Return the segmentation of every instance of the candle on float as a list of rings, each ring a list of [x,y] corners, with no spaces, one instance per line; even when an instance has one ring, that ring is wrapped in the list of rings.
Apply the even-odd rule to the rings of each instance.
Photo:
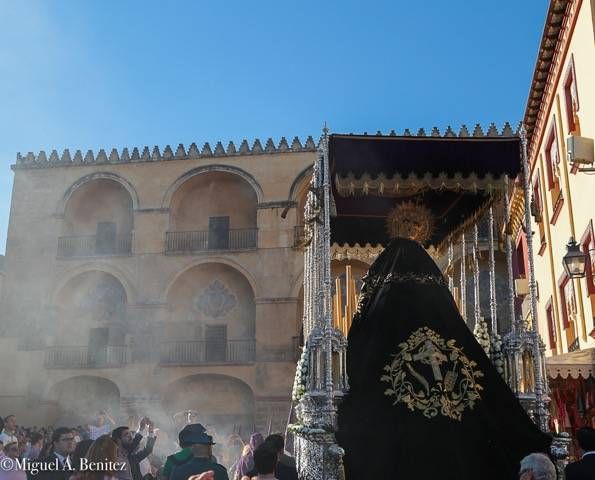
[[[348,313],[348,309],[347,305],[345,305],[344,310],[344,314],[342,318],[342,331],[345,336],[347,336],[348,330],[347,323]]]
[[[353,314],[353,308],[351,295],[352,275],[351,265],[347,265],[346,268],[345,296],[346,298],[345,302],[347,307],[346,318],[346,335],[351,323],[351,318]]]
[[[334,320],[333,326],[341,331],[341,319],[342,315],[341,296],[341,282],[339,276],[335,280],[335,286],[334,309],[333,322]]]
[[[460,312],[461,309],[460,302],[459,287],[455,286],[453,288],[452,295],[455,301],[455,303]]]
[[[355,291],[356,287],[355,280],[354,278],[351,278],[350,283],[349,293],[350,305],[350,316],[348,320],[348,329],[350,329],[352,324],[353,319],[353,315],[354,315],[357,303],[356,300],[356,295]]]

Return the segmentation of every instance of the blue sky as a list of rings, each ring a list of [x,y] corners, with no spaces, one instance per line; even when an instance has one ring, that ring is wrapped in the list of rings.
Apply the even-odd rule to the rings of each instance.
[[[230,0],[160,1],[0,0],[0,252],[4,252],[13,177],[11,169],[17,151],[106,149],[149,145],[184,144],[260,138],[318,135],[325,120],[334,132],[369,132],[439,127],[496,123],[517,123],[522,117],[548,3],[544,0],[480,2],[458,0],[414,2],[393,1],[242,1]]]

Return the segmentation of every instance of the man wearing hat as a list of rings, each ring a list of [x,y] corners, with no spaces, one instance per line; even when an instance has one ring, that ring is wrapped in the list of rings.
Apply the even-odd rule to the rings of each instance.
[[[173,454],[168,456],[161,473],[162,478],[169,480],[174,467],[182,465],[193,459],[193,456],[191,446],[185,442],[186,435],[187,436],[197,432],[202,433],[206,433],[206,429],[201,424],[197,423],[195,424],[187,424],[180,432],[178,438],[178,442],[181,448],[182,449]],[[217,458],[213,455],[212,461],[217,464]]]
[[[214,480],[229,480],[225,467],[215,462],[212,456],[212,447],[214,444],[211,436],[207,434],[205,428],[200,424],[192,424],[185,427],[179,434],[180,446],[190,448],[192,453],[192,458],[180,465],[174,466],[169,477],[172,480],[187,480],[191,476],[210,471],[214,471]]]
[[[173,454],[168,456],[165,463],[161,474],[162,478],[169,479],[174,468],[184,464],[191,460],[193,457],[192,451],[189,445],[185,443],[185,436],[194,431],[200,431],[203,433],[207,432],[201,424],[188,424],[180,432],[178,438],[178,442],[181,448],[182,449]]]

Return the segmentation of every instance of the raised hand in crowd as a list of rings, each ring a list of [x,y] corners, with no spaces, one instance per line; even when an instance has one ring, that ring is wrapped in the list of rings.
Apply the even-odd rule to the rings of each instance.
[[[102,411],[99,413],[103,414],[107,421],[113,426],[117,425],[111,414],[109,409],[107,409]]]
[[[141,418],[139,422],[138,432],[143,432],[148,425],[149,425],[150,421],[148,417],[145,416]]]
[[[214,471],[208,471],[197,475],[190,476],[188,480],[214,480],[215,476]]]

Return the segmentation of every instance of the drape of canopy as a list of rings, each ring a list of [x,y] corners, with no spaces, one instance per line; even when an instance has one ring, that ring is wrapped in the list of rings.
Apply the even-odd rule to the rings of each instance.
[[[331,223],[331,244],[387,244],[390,239],[386,224],[389,212],[401,202],[412,202],[428,208],[433,218],[432,234],[423,245],[430,249],[443,250],[447,240],[461,232],[478,220],[503,189],[507,178],[515,178],[521,169],[520,152],[520,138],[511,132],[507,134],[463,137],[445,136],[399,136],[336,134],[330,135],[329,154],[335,211]]]

